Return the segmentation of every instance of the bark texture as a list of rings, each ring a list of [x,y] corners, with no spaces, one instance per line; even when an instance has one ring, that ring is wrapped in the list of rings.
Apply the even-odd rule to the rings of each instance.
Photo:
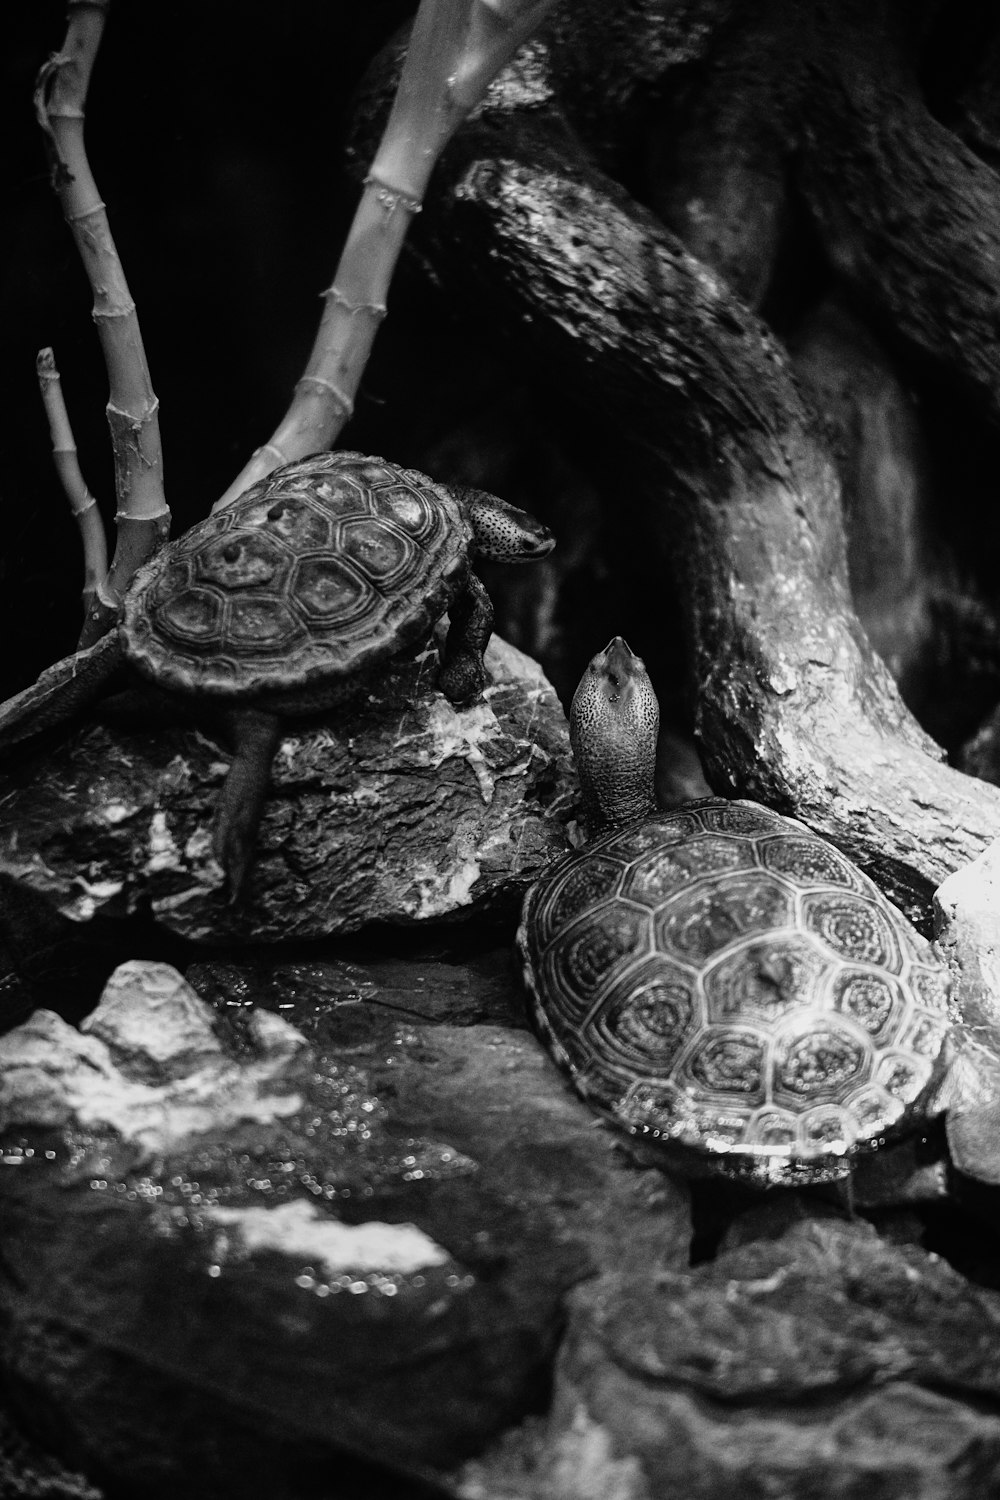
[[[1000,828],[1000,793],[941,765],[941,752],[910,716],[854,615],[849,591],[838,479],[781,345],[713,270],[694,257],[590,157],[566,116],[545,46],[527,48],[446,156],[420,225],[420,246],[448,291],[526,351],[620,438],[621,519],[651,562],[650,587],[672,577],[683,598],[700,744],[710,782],[720,791],[757,798],[802,818],[857,859],[926,931],[932,890],[951,871],[980,852]],[[936,261],[933,235],[926,264],[907,292],[914,339]],[[974,157],[949,144],[974,187],[993,193]],[[963,370],[987,389],[983,357],[962,356]],[[872,261],[858,250],[855,261],[864,270]],[[933,145],[936,128],[920,117]]]
[[[912,16],[891,0],[844,0],[832,7],[818,2],[811,6],[812,50],[807,69],[799,178],[834,266],[893,329],[953,378],[994,422],[1000,420],[1000,179],[959,137],[934,118],[920,93],[915,67]]]

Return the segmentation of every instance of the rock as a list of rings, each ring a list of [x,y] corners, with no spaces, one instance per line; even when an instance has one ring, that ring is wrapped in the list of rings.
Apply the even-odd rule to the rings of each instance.
[[[416,1496],[418,1482],[453,1490],[463,1460],[541,1401],[570,1289],[593,1274],[686,1264],[690,1231],[686,1194],[659,1171],[638,1166],[567,1090],[527,1030],[474,1018],[473,994],[494,1018],[523,1019],[506,954],[465,964],[415,964],[408,990],[401,963],[263,964],[242,977],[231,964],[199,964],[193,972],[211,1005],[162,965],[130,964],[115,973],[98,1008],[80,1031],[45,1013],[0,1039],[0,1098],[4,1123],[0,1169],[0,1358],[17,1413],[50,1412],[50,1445],[97,1480],[148,1494],[304,1500],[338,1474],[337,1496]]]
[[[387,1099],[393,1130],[417,1139],[427,1134],[445,1140],[488,1173],[491,1185],[534,1217],[561,1225],[560,1233],[585,1246],[593,1272],[605,1265],[687,1262],[691,1231],[686,1192],[657,1167],[640,1162],[629,1146],[579,1102],[527,1028],[525,1003],[512,954],[505,948],[463,962],[370,960],[348,964],[326,961],[262,964],[251,974],[236,975],[234,965],[207,962],[191,966],[190,979],[217,1008],[279,1006],[322,1060],[349,1058],[375,1097]]]
[[[1000,1185],[1000,844],[998,840],[981,855],[945,880],[934,895],[936,943],[952,974],[953,1026],[949,1040],[950,1062],[938,1102],[945,1110],[948,1145],[952,1160],[962,1174],[990,1187]]]
[[[192,964],[186,977],[203,998],[228,1011],[261,1003],[293,1016],[297,1027],[340,1049],[370,1043],[381,1025],[396,1027],[403,1018],[425,1023],[444,1022],[457,1026],[485,1023],[527,1029],[527,1014],[512,947],[472,954],[462,963],[433,956],[406,959],[386,957],[371,946],[353,949],[354,959],[314,959],[284,960],[267,951],[250,964],[212,960]]]
[[[655,1275],[611,1274],[572,1293],[570,1326],[558,1362],[554,1405],[544,1440],[536,1444],[529,1496],[557,1500],[610,1492],[633,1498],[680,1494],[693,1500],[809,1494],[811,1500],[840,1500],[866,1493],[909,1500],[973,1500],[1000,1485],[1000,1296],[972,1287],[945,1263],[912,1246],[889,1246],[866,1224],[829,1219],[794,1222],[779,1238],[744,1244],[693,1270],[666,1269]]]
[[[951,973],[954,997],[964,1022],[977,1028],[992,1027],[1000,1038],[1000,843],[999,839],[988,847],[981,856],[958,869],[941,884],[934,896],[935,942]]]
[[[0,1405],[0,1494],[7,1500],[105,1500],[103,1494],[82,1475],[70,1471],[31,1441],[11,1418],[8,1412]]]
[[[71,1127],[89,1132],[112,1130],[136,1149],[136,1161],[172,1152],[201,1132],[222,1130],[249,1122],[267,1124],[302,1109],[302,1097],[290,1081],[288,1065],[306,1045],[300,1035],[280,1017],[263,1012],[250,1018],[256,1057],[239,1061],[227,1056],[210,1023],[210,1013],[181,977],[166,965],[124,964],[112,975],[97,1010],[76,1030],[51,1011],[39,1011],[0,1041],[0,1129],[16,1126]]]
[[[234,907],[225,903],[209,837],[214,805],[229,759],[203,732],[182,726],[117,728],[92,724],[11,782],[0,841],[0,873],[78,922],[148,910],[169,931],[197,941],[307,939],[355,930],[369,923],[409,923],[513,910],[540,868],[566,847],[565,823],[573,807],[576,786],[563,713],[552,690],[533,662],[495,637],[486,656],[493,680],[480,701],[458,711],[433,687],[436,653],[398,663],[378,689],[316,723],[290,723],[273,765],[272,784],[246,900]]]

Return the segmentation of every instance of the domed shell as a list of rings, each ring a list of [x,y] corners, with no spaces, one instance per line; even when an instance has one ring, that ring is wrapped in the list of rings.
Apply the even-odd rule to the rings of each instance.
[[[121,634],[126,655],[141,672],[164,688],[237,700],[315,692],[335,697],[349,681],[426,636],[463,581],[467,570],[471,528],[451,494],[425,476],[377,458],[332,451],[305,459],[277,470],[228,507],[204,519],[140,570],[126,598]]]
[[[663,1142],[688,1166],[768,1183],[821,1181],[848,1174],[850,1154],[873,1148],[920,1116],[920,1104],[936,1081],[948,1022],[946,972],[920,935],[849,860],[799,823],[748,802],[707,799],[606,834],[561,861],[529,891],[518,937],[537,1030],[586,1101],[623,1129]]]

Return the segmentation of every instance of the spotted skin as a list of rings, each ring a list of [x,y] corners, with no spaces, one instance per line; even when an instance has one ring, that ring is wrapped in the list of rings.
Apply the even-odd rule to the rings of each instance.
[[[454,491],[455,498],[472,528],[474,556],[496,562],[516,562],[536,560],[546,556],[552,549],[555,540],[547,528],[523,511],[484,491],[467,488],[459,488]]]
[[[615,638],[591,660],[574,695],[570,718],[571,743],[591,824],[598,827],[627,823],[650,812],[654,805],[653,785],[659,718],[658,702],[641,658],[634,655],[620,636]]]

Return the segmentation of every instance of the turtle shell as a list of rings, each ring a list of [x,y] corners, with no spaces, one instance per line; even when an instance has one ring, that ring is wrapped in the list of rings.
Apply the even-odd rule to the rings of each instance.
[[[948,1023],[946,971],[923,938],[845,856],[795,821],[748,802],[707,799],[606,834],[558,863],[529,892],[518,937],[535,1022],[542,1039],[587,1102],[626,1130],[663,1142],[689,1167],[769,1183],[820,1181],[847,1175],[851,1153],[873,1148],[920,1117],[920,1104],[937,1081]]]
[[[143,674],[168,690],[243,699],[303,700],[303,707],[337,699],[351,683],[391,656],[425,638],[466,577],[472,530],[451,493],[425,476],[375,457],[330,451],[282,467],[168,546],[138,572],[126,598],[121,633],[126,656]]]

